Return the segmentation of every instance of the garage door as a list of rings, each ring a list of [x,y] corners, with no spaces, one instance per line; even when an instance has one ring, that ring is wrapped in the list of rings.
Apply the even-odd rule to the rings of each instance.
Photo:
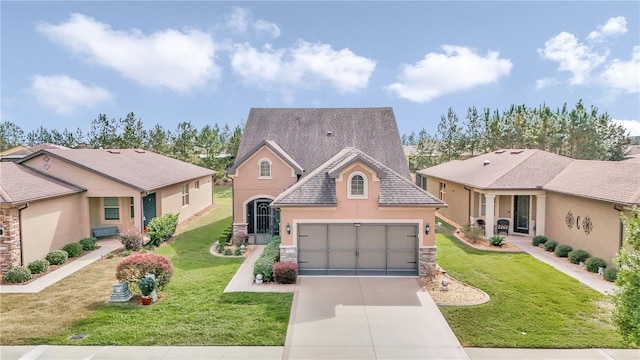
[[[385,275],[414,276],[418,274],[417,255],[417,225],[413,224],[300,224],[298,228],[298,252],[299,274],[304,275]]]

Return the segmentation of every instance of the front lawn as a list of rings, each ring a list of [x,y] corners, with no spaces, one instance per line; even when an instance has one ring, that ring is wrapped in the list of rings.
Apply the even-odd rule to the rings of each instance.
[[[524,253],[504,253],[476,250],[462,243],[451,235],[437,234],[437,262],[453,277],[483,290],[492,298],[487,304],[468,307],[440,307],[443,314],[463,346],[472,347],[572,348],[622,348],[626,346],[610,321],[612,305],[609,297],[589,288],[554,268]]]
[[[175,271],[170,283],[159,302],[150,306],[107,303],[115,278],[115,267],[120,257],[98,261],[38,294],[0,294],[0,319],[3,329],[0,335],[0,345],[38,344],[113,345],[284,345],[293,295],[276,293],[240,293],[222,294],[224,289],[241,264],[242,259],[217,257],[209,254],[209,248],[221,232],[230,225],[230,198],[218,198],[215,210],[208,215],[209,224],[197,227],[190,226],[172,242],[158,249],[156,252],[171,258]],[[71,334],[89,334],[85,340],[67,340]]]

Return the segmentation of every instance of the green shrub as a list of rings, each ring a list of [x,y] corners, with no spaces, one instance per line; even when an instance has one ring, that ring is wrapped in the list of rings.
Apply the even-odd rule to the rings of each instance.
[[[140,290],[142,295],[146,297],[150,296],[152,292],[156,289],[156,283],[154,279],[153,278],[144,276],[143,278],[139,280],[137,284],[139,289]]]
[[[462,231],[465,237],[469,240],[474,244],[480,240],[484,237],[485,229],[482,228],[477,226],[472,226],[471,224],[467,224],[463,227]]]
[[[153,253],[136,253],[121,260],[116,267],[116,278],[120,281],[126,282],[130,284],[136,284],[146,274],[154,274],[156,279],[158,289],[166,287],[169,282],[174,271],[170,259],[161,255]]]
[[[545,236],[541,235],[537,235],[533,237],[532,241],[532,245],[534,246],[538,246],[547,242],[548,240],[549,239]]]
[[[585,262],[586,269],[590,272],[595,273],[597,273],[599,268],[602,267],[602,268],[606,268],[606,263],[603,259],[594,257],[589,257]]]
[[[80,240],[79,243],[82,244],[83,248],[83,250],[87,251],[91,251],[95,249],[96,247],[97,239],[94,237],[88,237]]]
[[[297,277],[297,270],[298,268],[297,263],[291,262],[277,262],[273,265],[272,269],[274,281],[283,284],[295,284]]]
[[[263,252],[254,264],[253,275],[262,274],[265,282],[273,281],[273,265],[280,260],[280,236],[274,236],[270,242],[266,245]]]
[[[225,245],[223,244],[218,244],[216,247],[216,251],[221,254],[223,254],[223,253],[225,249]]]
[[[613,266],[605,268],[604,273],[603,275],[605,280],[612,282],[615,282],[617,278],[618,270],[615,266]]]
[[[32,262],[27,265],[28,269],[30,270],[31,274],[37,274],[46,272],[48,269],[50,264],[48,263],[50,262],[45,259],[40,259]]]
[[[585,262],[590,256],[590,254],[583,250],[577,249],[568,253],[568,258],[570,262],[574,264],[578,264],[581,262]]]
[[[490,244],[494,246],[500,247],[502,246],[504,241],[504,237],[498,236],[500,235],[495,235],[489,239]]]
[[[549,252],[553,252],[558,244],[558,242],[551,240],[549,240],[545,242],[544,245],[545,250]]]
[[[555,248],[554,252],[557,257],[568,257],[568,254],[573,250],[571,246],[567,245],[559,245]]]
[[[31,271],[27,267],[17,266],[9,269],[7,273],[5,274],[3,278],[6,282],[11,283],[23,283],[31,279],[32,277]]]
[[[235,256],[239,256],[242,255],[241,249],[239,248],[235,248],[233,251],[233,255]]]
[[[178,223],[178,215],[169,213],[159,217],[154,218],[147,224],[147,233],[150,239],[150,244],[157,247],[162,243],[169,239],[174,233],[177,227]]]
[[[60,265],[64,264],[67,260],[68,258],[68,254],[66,251],[62,250],[55,250],[48,253],[45,258],[51,265]]]
[[[139,251],[142,247],[143,237],[139,230],[135,228],[131,228],[124,231],[119,234],[120,241],[124,246],[126,250],[135,251]]]
[[[77,257],[81,255],[83,251],[83,245],[79,243],[70,243],[66,245],[65,245],[62,250],[66,251],[68,255],[69,258],[72,258]]]
[[[228,256],[232,255],[232,250],[228,248],[225,248],[223,252],[223,255]]]

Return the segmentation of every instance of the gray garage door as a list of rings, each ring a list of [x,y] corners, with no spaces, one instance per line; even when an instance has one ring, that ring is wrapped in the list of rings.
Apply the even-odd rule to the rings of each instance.
[[[299,274],[304,275],[385,275],[414,276],[418,274],[417,259],[417,226],[413,224],[300,224],[298,228],[298,252]]]

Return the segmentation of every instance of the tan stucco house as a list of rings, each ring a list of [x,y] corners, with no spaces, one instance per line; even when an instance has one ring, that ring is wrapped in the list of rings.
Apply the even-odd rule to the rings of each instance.
[[[43,149],[12,162],[0,162],[0,263],[0,271],[5,272],[12,266],[25,265],[34,260],[43,258],[50,251],[92,235],[94,230],[109,227],[117,227],[120,232],[134,227],[142,232],[152,218],[168,213],[178,213],[180,222],[211,205],[213,200],[213,171],[148,151],[133,149]]]
[[[447,204],[412,183],[392,108],[276,109],[255,108],[250,110],[235,163],[228,171],[233,177],[233,233],[247,233],[253,243],[267,243],[272,235],[281,235],[281,261],[298,262],[300,274],[317,275],[426,275],[435,265],[435,241],[434,232],[435,210]]]
[[[453,161],[425,169],[417,172],[416,183],[424,189],[437,194],[450,207],[441,209],[440,213],[460,225],[471,224],[485,227],[485,236],[490,237],[499,232],[503,234],[544,235],[563,244],[587,251],[610,262],[622,245],[624,236],[620,219],[621,212],[628,215],[632,207],[640,204],[640,158],[617,162],[582,160],[577,160],[539,150],[529,149],[503,149],[461,161]]]

